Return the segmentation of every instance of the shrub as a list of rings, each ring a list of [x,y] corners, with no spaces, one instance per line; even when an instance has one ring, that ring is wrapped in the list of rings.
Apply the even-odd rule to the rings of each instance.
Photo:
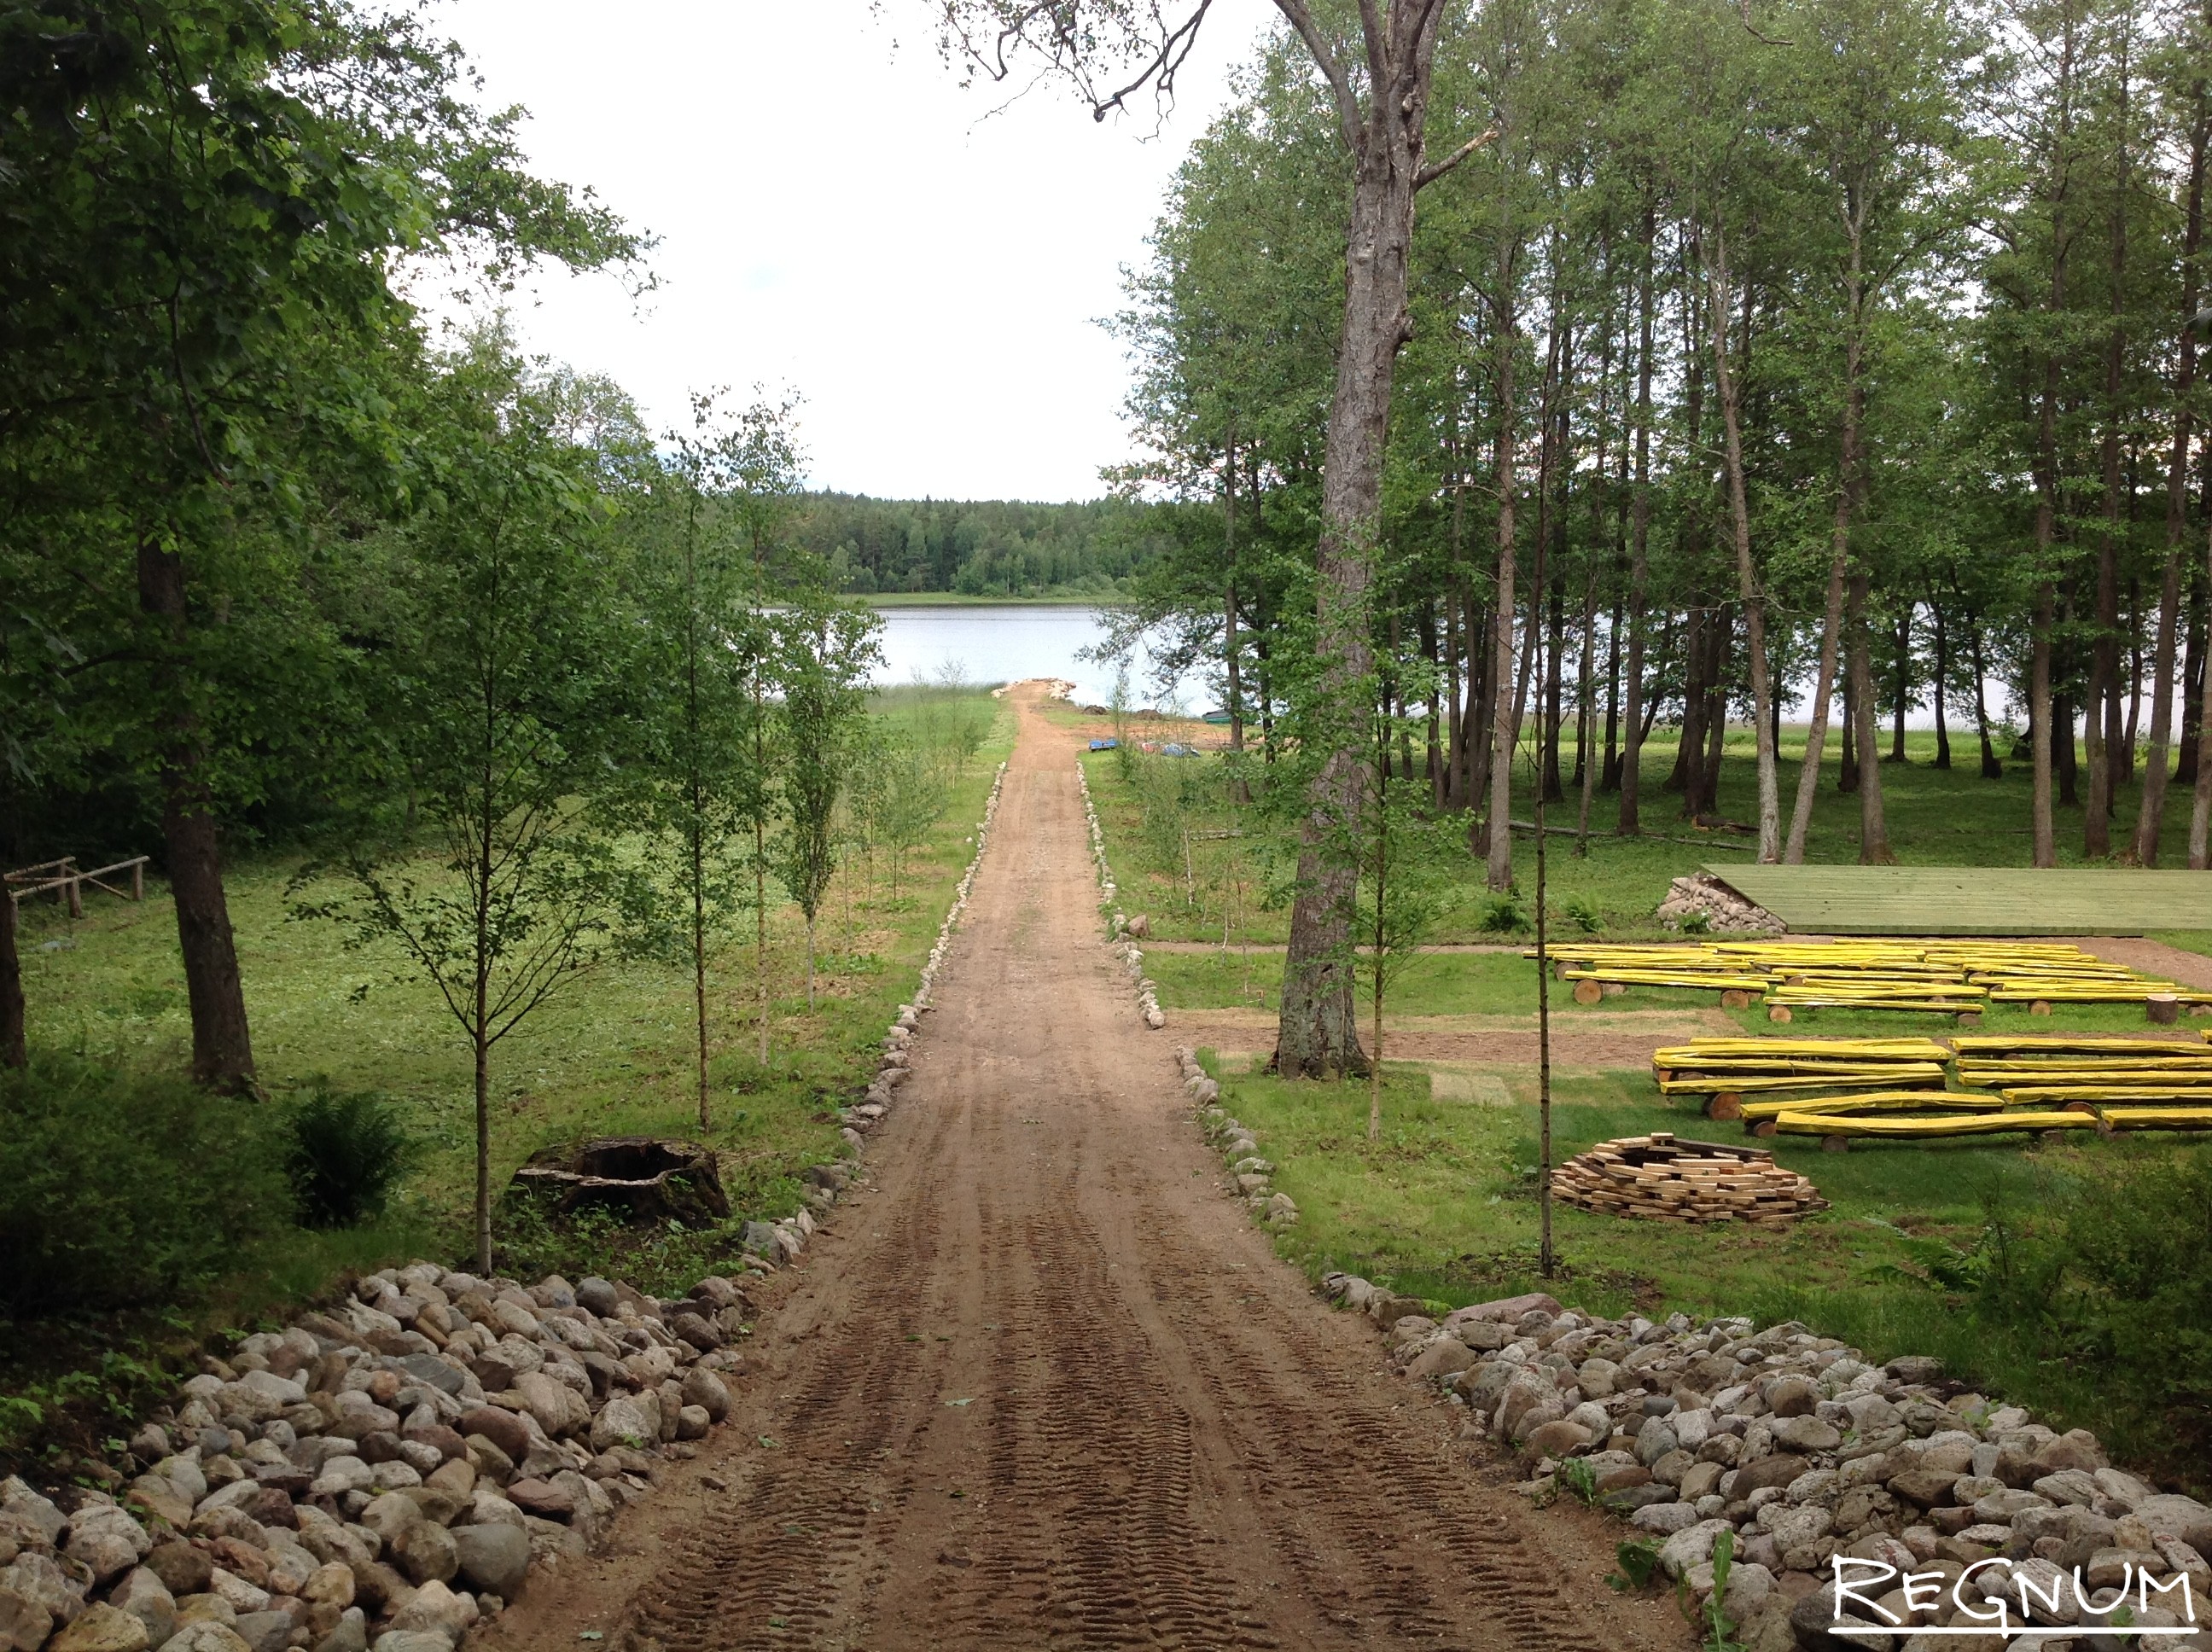
[[[1510,891],[1489,895],[1486,899],[1480,920],[1481,931],[1487,933],[1524,934],[1532,930],[1533,923],[1527,908],[1517,893]]]
[[[2203,1308],[2212,1298],[2212,1151],[2173,1152],[2147,1146],[2143,1156],[2100,1167],[2070,1187],[2045,1220],[2023,1227],[2001,1206],[1993,1206],[1984,1243],[1988,1254],[1974,1303],[1978,1320],[2023,1337],[2095,1384],[2124,1434],[2161,1442],[2179,1459],[2200,1462],[2212,1444],[2212,1329]]]
[[[393,1106],[373,1094],[334,1092],[321,1082],[291,1115],[286,1167],[302,1222],[313,1227],[348,1227],[382,1212],[390,1193],[405,1172],[410,1144]]]
[[[1563,909],[1565,915],[1583,934],[1593,935],[1601,933],[1605,926],[1604,919],[1595,901],[1588,895],[1576,895],[1565,902]]]
[[[286,1224],[291,1212],[275,1116],[257,1101],[210,1093],[176,1078],[143,1074],[82,1057],[40,1054],[25,1070],[0,1069],[0,1306],[16,1315],[129,1307],[176,1297],[213,1278],[234,1263],[240,1242]]]

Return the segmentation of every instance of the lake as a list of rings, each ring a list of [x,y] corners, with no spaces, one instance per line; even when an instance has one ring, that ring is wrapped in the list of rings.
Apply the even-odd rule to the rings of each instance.
[[[883,665],[875,680],[884,685],[938,680],[953,668],[969,683],[1003,683],[1036,677],[1057,677],[1074,682],[1077,704],[1110,704],[1115,678],[1114,667],[1079,658],[1080,653],[1103,636],[1099,610],[1087,605],[1049,605],[881,607]],[[1133,708],[1161,703],[1153,689],[1150,658],[1141,653],[1131,662],[1128,693]],[[1182,710],[1196,713],[1216,703],[1205,681],[1194,675],[1176,686]]]

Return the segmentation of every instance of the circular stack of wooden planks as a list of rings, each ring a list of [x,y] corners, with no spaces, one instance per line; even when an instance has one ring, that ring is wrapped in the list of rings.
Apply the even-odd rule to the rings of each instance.
[[[1668,1132],[1600,1143],[1553,1172],[1553,1196],[1583,1209],[1693,1225],[1739,1220],[1777,1228],[1803,1214],[1828,1207],[1812,1182],[1801,1174],[1778,1164],[1768,1150],[1680,1139]]]

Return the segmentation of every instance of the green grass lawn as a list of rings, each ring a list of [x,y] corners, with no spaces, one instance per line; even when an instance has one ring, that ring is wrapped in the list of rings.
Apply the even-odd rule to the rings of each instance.
[[[942,718],[958,699],[990,729],[894,895],[887,863],[854,867],[832,890],[821,915],[818,1005],[810,1011],[804,989],[804,930],[794,906],[773,911],[768,963],[771,984],[769,1060],[757,1059],[754,949],[743,938],[723,949],[710,973],[712,1123],[702,1132],[696,1119],[691,987],[688,966],[609,961],[571,981],[493,1052],[492,1174],[495,1190],[538,1147],[595,1134],[654,1133],[702,1139],[717,1150],[736,1216],[785,1216],[798,1206],[798,1172],[841,1151],[833,1107],[855,1097],[872,1072],[884,1028],[908,995],[973,848],[973,834],[998,762],[1012,747],[1012,720],[983,692],[887,696],[887,715]],[[0,1327],[0,1395],[27,1390],[121,1345],[163,1344],[223,1324],[247,1324],[323,1291],[344,1269],[371,1269],[425,1253],[457,1260],[464,1254],[475,1170],[471,1057],[460,1026],[395,950],[348,951],[337,925],[286,915],[294,856],[262,856],[234,862],[226,878],[261,1082],[276,1107],[316,1084],[380,1093],[398,1105],[416,1148],[404,1193],[380,1221],[331,1234],[291,1229],[240,1258],[236,1272],[179,1314]],[[37,902],[23,906],[24,982],[32,1044],[146,1070],[180,1071],[189,1059],[190,1026],[171,902],[162,883],[150,879],[143,905],[91,896],[82,920]],[[699,1268],[689,1253],[666,1254],[667,1278],[653,1278],[656,1252],[621,1258],[649,1289],[686,1285]],[[505,1231],[502,1260],[520,1266],[545,1236]]]
[[[1291,872],[1289,843],[1270,838],[1257,810],[1232,808],[1203,775],[1212,760],[1137,757],[1127,768],[1111,753],[1090,753],[1084,758],[1126,910],[1146,913],[1158,938],[1221,941],[1226,919],[1231,938],[1279,944],[1286,938]],[[1674,756],[1672,734],[1661,729],[1646,748],[1643,839],[1613,837],[1618,797],[1594,795],[1586,858],[1569,836],[1548,838],[1547,902],[1564,935],[1570,902],[1585,902],[1613,940],[1662,937],[1652,914],[1671,880],[1705,863],[1750,859],[1753,840],[1739,833],[1704,830],[1680,817],[1680,795],[1662,789]],[[2008,762],[2002,780],[1982,780],[1972,736],[1954,738],[1953,768],[1935,769],[1933,732],[1908,732],[1906,762],[1881,767],[1890,841],[1900,863],[2024,867],[2029,860],[2029,768]],[[1829,740],[1807,854],[1811,862],[1855,863],[1858,853],[1859,798],[1836,790],[1840,759],[1835,739]],[[1480,861],[1471,854],[1451,887],[1436,941],[1498,939],[1482,928],[1490,904]],[[1750,732],[1731,729],[1721,771],[1720,814],[1739,822],[1756,819],[1755,774]],[[2180,865],[2191,804],[2186,788],[2169,787],[2163,817],[2164,865]],[[1804,731],[1784,728],[1778,771],[1785,828],[1802,758]],[[2090,865],[2081,858],[2081,810],[2059,807],[2056,829],[2061,865]],[[1524,898],[1534,889],[1534,840],[1516,833],[1514,869]],[[2121,788],[2112,837],[2126,843],[2139,791]],[[1547,810],[1553,828],[1575,826],[1580,793],[1575,787]],[[1526,762],[1516,774],[1516,819],[1530,817]],[[1237,829],[1239,838],[1195,836],[1187,865],[1180,824],[1199,834]],[[2173,943],[2212,951],[2212,935]]]

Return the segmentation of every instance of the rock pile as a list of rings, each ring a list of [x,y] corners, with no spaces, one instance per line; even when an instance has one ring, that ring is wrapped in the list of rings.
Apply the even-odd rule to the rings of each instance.
[[[1706,1224],[1741,1220],[1779,1228],[1802,1213],[1828,1208],[1808,1178],[1776,1163],[1769,1150],[1680,1140],[1667,1132],[1655,1132],[1651,1135],[1601,1142],[1555,1169],[1551,1179],[1554,1198],[1590,1211],[1683,1224]]]
[[[1773,914],[1749,901],[1712,876],[1701,872],[1674,878],[1666,896],[1656,909],[1656,915],[1667,928],[1681,928],[1684,920],[1694,914],[1702,914],[1711,932],[1761,934],[1782,934],[1787,927]]]
[[[105,1490],[65,1487],[48,1497],[18,1478],[0,1482],[0,1647],[12,1652],[276,1652],[308,1646],[324,1651],[442,1652],[523,1589],[530,1564],[591,1549],[616,1509],[642,1498],[669,1456],[684,1456],[728,1414],[746,1299],[728,1278],[703,1278],[686,1298],[661,1300],[602,1278],[521,1285],[418,1263],[364,1278],[339,1306],[246,1339],[228,1360],[204,1357],[204,1370],[135,1434],[117,1464],[94,1467]]]
[[[1079,762],[1076,771],[1084,805],[1093,856],[1100,880],[1102,911],[1106,914],[1114,948],[1133,982],[1137,1002],[1146,1026],[1157,1031],[1167,1024],[1158,999],[1156,984],[1143,974],[1143,954],[1133,940],[1149,934],[1142,914],[1133,922],[1121,911],[1106,854],[1104,841],[1084,769]]]
[[[2123,1588],[2136,1626],[2177,1626],[2183,1578],[2203,1624],[2212,1594],[2212,1509],[2112,1467],[2093,1433],[2055,1430],[1946,1378],[1939,1361],[1910,1355],[1876,1366],[1851,1347],[1790,1321],[1754,1333],[1750,1320],[1604,1319],[1568,1311],[1540,1293],[1431,1315],[1423,1304],[1350,1275],[1331,1274],[1324,1294],[1370,1316],[1389,1339],[1392,1363],[1407,1376],[1439,1387],[1471,1412],[1465,1431],[1509,1444],[1534,1467],[1525,1490],[1541,1503],[1568,1491],[1622,1515],[1656,1549],[1659,1570],[1702,1600],[1712,1588],[1711,1554],[1720,1532],[1734,1532],[1734,1564],[1723,1606],[1753,1652],[1855,1644],[1834,1637],[1833,1556],[1846,1556],[1857,1576],[1942,1576],[1911,1602],[1900,1588],[1876,1596],[1909,1628],[1984,1629],[1995,1597],[2027,1616],[2014,1586],[2069,1580],[2063,1609],[2034,1608],[2038,1623],[2081,1628],[2081,1637],[2040,1640],[2044,1649],[2102,1647]],[[1954,1634],[1865,1641],[1921,1652],[1976,1644]],[[2210,1633],[2160,1638],[2162,1645],[2212,1646]],[[2070,1592],[2077,1568],[2086,1600]]]
[[[1200,1124],[1209,1141],[1222,1151],[1227,1162],[1238,1198],[1271,1226],[1282,1227],[1296,1224],[1299,1212],[1290,1196],[1272,1189],[1273,1163],[1260,1156],[1256,1135],[1219,1106],[1219,1084],[1205,1072],[1194,1051],[1185,1047],[1175,1052],[1186,1090],[1198,1107]]]

